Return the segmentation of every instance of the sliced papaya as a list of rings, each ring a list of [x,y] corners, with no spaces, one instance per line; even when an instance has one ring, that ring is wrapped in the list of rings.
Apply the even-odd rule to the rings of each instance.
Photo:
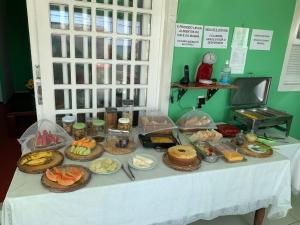
[[[58,181],[57,180],[57,175],[54,173],[49,169],[47,169],[46,172],[46,177],[50,180],[54,182]]]
[[[75,183],[76,182],[72,179],[68,178],[64,176],[58,176],[57,183],[63,186],[69,186]]]

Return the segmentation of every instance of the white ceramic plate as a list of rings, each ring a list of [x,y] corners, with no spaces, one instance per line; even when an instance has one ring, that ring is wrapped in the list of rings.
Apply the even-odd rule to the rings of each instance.
[[[257,153],[266,153],[267,151],[258,145],[254,145],[250,144],[249,146],[248,144],[248,149],[249,149],[254,152]]]
[[[131,157],[128,161],[129,166],[135,169],[140,170],[148,170],[152,169],[157,165],[157,161],[156,158],[150,155],[146,154],[138,154],[134,155],[132,158]],[[149,159],[153,160],[153,163],[148,167],[138,167],[133,164],[133,158],[137,155],[139,155]]]
[[[119,160],[111,158],[101,158],[96,160],[95,160],[90,163],[89,167],[90,171],[94,172],[92,173],[101,174],[110,174],[115,173],[120,170],[121,166],[121,162]],[[117,165],[115,169],[111,171],[101,171],[96,169],[93,165],[97,163],[98,162],[102,161],[104,160],[110,160],[114,161]]]

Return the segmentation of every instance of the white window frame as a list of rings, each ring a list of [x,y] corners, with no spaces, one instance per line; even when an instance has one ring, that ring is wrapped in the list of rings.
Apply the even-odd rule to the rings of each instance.
[[[168,114],[169,103],[170,87],[172,71],[172,66],[174,43],[175,29],[178,0],[162,0],[163,2],[161,10],[162,14],[161,20],[162,24],[160,34],[157,34],[160,40],[158,44],[160,50],[159,55],[157,55],[158,68],[159,76],[158,75],[159,80],[156,81],[157,86],[155,87],[159,93],[154,101],[156,102],[156,107],[165,114]],[[30,40],[32,61],[32,68],[34,76],[33,76],[36,87],[39,85],[39,81],[37,77],[40,72],[38,66],[36,65],[40,65],[40,53],[38,47],[38,34],[35,20],[37,12],[35,6],[35,2],[41,0],[27,0],[28,21],[29,25]],[[37,115],[38,119],[43,118],[43,105],[36,104],[37,111]],[[37,104],[39,100],[37,88],[35,88],[35,97]]]
[[[288,65],[292,48],[295,45],[300,45],[300,39],[297,39],[297,33],[299,28],[300,30],[300,0],[296,0],[295,10],[290,32],[288,43],[286,51],[283,65],[279,83],[278,87],[278,91],[300,91],[300,73],[299,76],[299,82],[295,83],[287,83],[286,81]],[[300,58],[299,56],[299,60],[300,62]]]

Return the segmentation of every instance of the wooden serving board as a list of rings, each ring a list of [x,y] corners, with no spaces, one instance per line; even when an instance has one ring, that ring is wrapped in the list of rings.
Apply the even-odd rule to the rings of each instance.
[[[18,160],[17,165],[20,171],[25,172],[23,173],[37,174],[42,173],[46,170],[48,169],[62,164],[64,160],[64,157],[62,153],[56,150],[36,150],[38,151],[31,152],[24,155]],[[30,157],[29,156],[38,152],[47,152],[50,151],[53,153],[52,159],[48,162],[44,164],[35,166],[26,165],[26,164],[21,165],[21,161],[26,157]]]
[[[36,139],[37,138],[33,137],[27,141],[26,145],[28,146],[26,147],[32,151],[41,150],[54,150],[64,147],[66,144],[66,139],[62,136],[58,135],[59,140],[57,140],[60,142],[54,145],[37,146],[35,146]]]
[[[129,141],[129,143],[127,147],[123,148],[116,147],[117,140],[109,140],[104,143],[103,146],[106,152],[107,152],[114,155],[119,155],[128,154],[135,151],[137,146],[136,145],[133,141]]]
[[[75,191],[87,185],[91,178],[91,173],[88,168],[79,165],[67,164],[69,165],[64,165],[57,168],[61,168],[75,167],[79,168],[82,171],[83,175],[80,179],[72,185],[68,186],[64,186],[52,181],[48,179],[45,173],[42,175],[41,180],[42,185],[48,189],[49,191],[54,192],[60,193],[69,192]]]
[[[69,159],[76,161],[90,161],[95,159],[99,157],[103,154],[104,150],[102,146],[97,144],[95,148],[91,151],[91,154],[87,155],[79,155],[75,154],[70,151],[71,150],[71,146],[65,149],[65,156]]]
[[[273,151],[272,147],[269,146],[263,143],[259,142],[255,141],[257,142],[250,143],[246,141],[245,142],[241,147],[240,149],[241,153],[242,153],[251,157],[261,158],[265,158],[269,157],[273,155]],[[260,153],[252,151],[248,147],[249,144],[257,145],[262,146],[265,148],[269,149],[268,151]]]
[[[201,159],[198,157],[193,164],[185,166],[175,164],[169,160],[169,158],[167,154],[168,153],[164,153],[163,158],[163,162],[169,167],[175,170],[182,171],[193,171],[199,169],[201,164]]]

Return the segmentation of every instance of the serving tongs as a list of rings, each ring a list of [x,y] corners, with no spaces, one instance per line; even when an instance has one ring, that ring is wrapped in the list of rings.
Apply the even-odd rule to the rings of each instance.
[[[121,166],[122,169],[130,180],[134,181],[135,179],[135,178],[129,166],[128,165],[128,170],[131,172],[128,172],[125,168],[123,163]]]

